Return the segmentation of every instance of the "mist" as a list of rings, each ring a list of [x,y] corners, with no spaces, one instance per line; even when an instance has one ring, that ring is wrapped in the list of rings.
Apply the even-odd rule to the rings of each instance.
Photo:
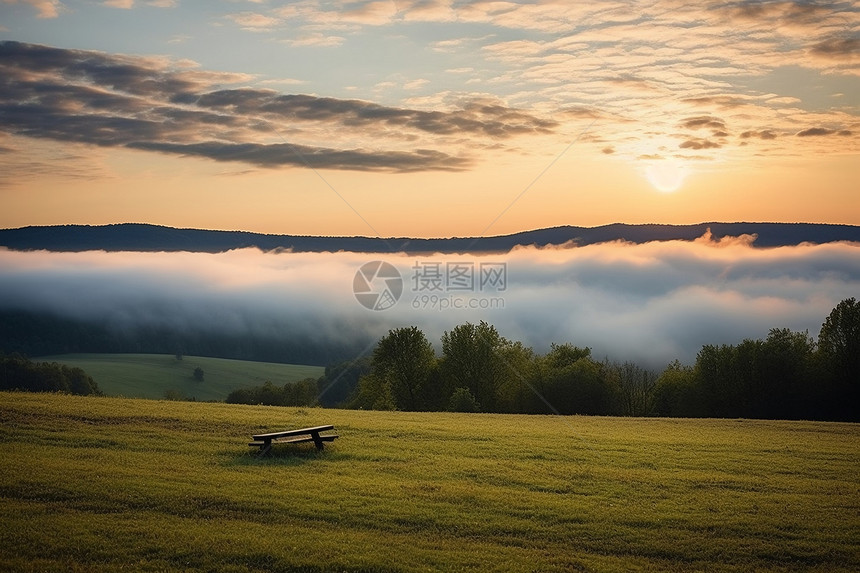
[[[484,320],[496,326],[502,335],[544,353],[554,341],[590,347],[597,359],[630,360],[658,370],[674,359],[691,364],[702,344],[735,344],[746,338],[765,338],[770,328],[789,328],[816,337],[827,314],[844,298],[860,296],[860,245],[849,243],[808,244],[766,249],[754,247],[754,236],[714,241],[706,236],[694,242],[672,241],[641,244],[614,243],[541,249],[523,246],[503,255],[430,255],[262,252],[254,248],[218,254],[190,253],[101,252],[65,253],[0,250],[0,309],[51,313],[65,318],[102,322],[119,331],[153,326],[181,333],[192,330],[240,336],[298,338],[317,344],[368,347],[391,328],[417,325],[436,346],[443,332],[463,323]],[[382,311],[367,308],[355,297],[356,274],[364,264],[382,260],[399,270],[403,288],[396,303]],[[375,293],[388,284],[375,277],[369,284]],[[482,269],[494,269],[497,274],[484,276]]]

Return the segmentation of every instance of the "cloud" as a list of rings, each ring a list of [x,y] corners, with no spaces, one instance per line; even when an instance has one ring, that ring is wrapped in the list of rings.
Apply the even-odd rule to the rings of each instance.
[[[410,128],[437,134],[480,134],[492,137],[504,138],[531,133],[550,133],[558,124],[554,120],[542,119],[523,111],[510,108],[493,101],[470,100],[461,103],[461,109],[447,112],[418,110],[385,106],[360,100],[347,100],[307,95],[285,95],[272,91],[248,89],[217,90],[201,95],[196,102],[198,107],[244,114],[264,114],[289,118],[295,120],[318,121],[340,120],[346,125],[354,127],[376,125],[401,128]]]
[[[725,122],[720,119],[707,116],[701,116],[689,118],[681,122],[681,127],[688,129],[694,129],[707,128],[723,130],[726,130]]]
[[[315,46],[318,47],[336,47],[342,45],[346,38],[335,35],[328,35],[318,32],[314,33],[304,34],[294,39],[285,41],[285,43],[293,47]]]
[[[360,2],[353,4],[354,8],[340,11],[340,19],[344,21],[372,25],[383,25],[389,23],[397,13],[396,3],[391,0],[384,0],[380,1]]]
[[[37,9],[37,17],[47,19],[59,17],[59,12],[65,8],[63,4],[58,0],[2,0],[7,4],[24,3],[32,6]]]
[[[729,109],[741,107],[749,104],[749,100],[741,95],[734,95],[725,94],[719,95],[684,98],[682,102],[696,106],[709,107],[713,106],[719,109]]]
[[[443,171],[462,171],[472,164],[470,160],[451,156],[439,151],[419,149],[411,152],[389,152],[384,155],[370,151],[315,148],[291,144],[272,144],[266,145],[249,143],[237,144],[210,142],[191,144],[177,144],[153,142],[132,142],[127,145],[131,148],[188,156],[204,157],[218,161],[239,161],[263,167],[286,166],[317,168],[330,168],[334,164],[340,169],[360,171],[391,171],[406,172],[432,170]]]
[[[223,89],[221,85],[248,81],[245,75],[207,72],[196,69],[191,63],[157,58],[131,57],[2,41],[0,51],[0,129],[16,135],[110,147],[121,147],[225,161],[237,161],[259,166],[310,166],[317,168],[403,172],[426,170],[462,170],[473,163],[467,145],[451,148],[445,139],[508,139],[524,135],[552,133],[558,125],[554,120],[543,119],[490,98],[461,99],[453,110],[429,111],[379,105],[372,102],[283,93],[265,89],[237,88]],[[388,147],[357,149],[353,145],[338,147],[336,133],[347,139],[350,134]],[[281,134],[288,130],[295,141],[286,142]],[[416,134],[424,134],[418,146]]]
[[[719,143],[714,142],[707,139],[688,139],[679,144],[679,148],[684,149],[702,150],[703,149],[714,149],[722,147]]]
[[[860,58],[860,38],[856,37],[838,37],[834,38],[829,38],[814,44],[810,48],[810,53],[814,56],[836,60],[847,60],[849,61]]]
[[[227,18],[231,20],[245,30],[257,32],[266,31],[281,23],[280,19],[253,12],[243,12],[241,13],[228,15]]]
[[[799,98],[788,96],[784,96],[780,97],[772,97],[767,99],[767,104],[774,104],[795,105],[803,102]]]
[[[831,12],[828,6],[809,3],[803,3],[792,1],[775,1],[773,2],[743,2],[728,6],[724,9],[734,17],[741,20],[747,20],[759,25],[773,25],[773,23],[815,24]]]
[[[740,137],[743,139],[753,138],[757,138],[765,140],[772,140],[777,138],[777,134],[770,130],[763,130],[757,131],[751,130],[740,133]]]
[[[277,6],[256,5],[255,13],[289,27],[289,36],[279,41],[291,46],[335,48],[385,26],[400,34],[404,26],[435,25],[438,32],[424,47],[447,58],[441,71],[450,72],[451,90],[472,90],[478,83],[529,109],[540,109],[567,124],[553,129],[554,134],[581,128],[576,117],[556,115],[562,108],[589,107],[600,117],[605,141],[613,143],[618,159],[634,159],[650,148],[659,152],[661,141],[673,139],[681,117],[684,129],[711,129],[710,140],[691,140],[687,148],[697,148],[704,159],[727,159],[750,155],[742,146],[751,140],[717,141],[732,134],[757,131],[759,125],[769,125],[772,133],[794,133],[823,124],[851,126],[856,119],[853,107],[823,109],[812,97],[798,97],[804,90],[796,87],[815,82],[829,89],[856,75],[859,26],[855,1],[811,2],[796,0],[742,1],[709,0],[693,3],[674,0],[655,2],[612,0],[589,3],[560,0],[524,0],[464,2],[449,0],[350,0],[295,1]],[[770,142],[767,154],[787,156],[857,152],[850,140],[785,138]],[[768,79],[771,74],[798,76],[795,82]],[[458,56],[467,53],[473,60],[466,69]],[[250,31],[272,30],[263,26]]]
[[[795,135],[799,137],[826,136],[834,135],[841,136],[851,136],[852,132],[848,130],[839,130],[820,127],[813,127],[797,132]]]
[[[426,79],[421,78],[413,80],[407,82],[403,84],[403,89],[408,90],[417,90],[422,88],[431,82]]]
[[[767,249],[753,247],[753,236],[714,241],[705,236],[696,242],[671,241],[640,244],[611,243],[569,248],[520,248],[504,255],[429,255],[420,257],[353,253],[268,253],[247,249],[218,254],[186,253],[65,253],[0,251],[0,308],[50,311],[70,318],[98,320],[123,328],[144,325],[244,334],[303,337],[318,344],[342,343],[347,339],[373,341],[395,327],[417,325],[436,343],[443,332],[463,322],[485,320],[497,326],[503,335],[545,352],[553,341],[592,347],[596,357],[635,361],[659,369],[676,357],[690,364],[703,344],[735,344],[746,338],[764,338],[770,328],[789,328],[816,336],[827,314],[841,300],[860,293],[860,245],[836,243]],[[353,277],[363,263],[382,259],[396,266],[403,277],[403,295],[394,307],[384,311],[370,311],[359,304],[352,291]],[[437,264],[444,277],[449,262],[479,273],[481,264],[506,264],[507,280],[502,291],[497,284],[466,290],[421,290],[416,279],[419,270]]]
[[[727,2],[716,0],[694,3],[680,1],[575,3],[548,0],[543,2],[447,3],[451,22],[477,22],[518,31],[514,34],[496,33],[478,46],[490,69],[501,69],[491,83],[517,90],[523,101],[539,101],[535,108],[557,109],[567,105],[587,103],[613,119],[600,125],[622,158],[636,158],[645,146],[660,147],[653,140],[673,137],[679,118],[693,111],[685,129],[711,129],[717,139],[736,132],[754,131],[756,125],[771,124],[774,133],[793,133],[823,122],[849,124],[857,119],[837,109],[819,110],[814,97],[797,98],[795,88],[769,75],[797,75],[796,86],[815,81],[825,85],[837,83],[832,77],[856,75],[857,32],[856,9],[851,2],[814,3],[787,1],[763,2]],[[857,147],[846,141],[838,150],[835,143],[784,138],[771,144],[769,154],[854,153]],[[450,38],[434,45],[435,49],[463,50],[462,35],[455,30]],[[708,153],[707,158],[741,156],[739,146],[711,140],[724,150],[719,153]],[[718,148],[703,141],[686,144],[706,151]],[[784,106],[794,106],[790,114],[780,112]],[[401,10],[414,20],[409,14],[408,3]]]
[[[841,126],[856,133],[856,109],[846,101],[840,107],[823,104],[809,91],[849,93],[857,74],[858,24],[856,2],[752,1],[705,0],[701,2],[608,0],[590,3],[549,0],[494,1],[406,0],[396,2],[372,0],[305,0],[286,3],[233,3],[236,12],[224,18],[249,33],[265,32],[270,40],[324,57],[337,55],[338,48],[352,49],[374,34],[386,33],[398,48],[438,52],[426,69],[415,69],[412,76],[435,80],[445,71],[445,90],[455,94],[491,90],[509,106],[523,108],[535,121],[497,127],[494,118],[477,117],[454,105],[429,108],[450,118],[439,125],[451,126],[455,119],[466,124],[466,137],[512,138],[532,133],[554,136],[558,142],[584,127],[588,118],[566,115],[559,110],[576,108],[593,109],[603,140],[594,153],[611,143],[619,160],[665,152],[681,129],[712,131],[708,139],[692,139],[688,146],[698,147],[702,158],[728,160],[751,156],[754,138],[720,140],[734,134],[761,131],[763,125],[773,134],[792,134],[824,126]],[[393,132],[404,127],[396,122],[360,123],[380,151],[408,152],[404,142],[422,137],[421,146],[459,157],[487,146],[461,145],[456,150],[453,132],[442,129],[424,129],[420,121],[401,136]],[[787,157],[857,153],[856,139],[781,137],[768,142],[768,155]],[[342,125],[288,127],[278,122],[278,131],[301,132],[297,144],[332,148],[330,134],[335,133],[350,141],[363,136]],[[367,85],[355,89],[396,109],[406,106],[428,111],[413,100],[391,101],[402,89],[384,92]],[[410,34],[405,28],[436,30],[422,46],[400,40]],[[409,90],[420,87],[404,78],[382,75],[373,81]],[[230,143],[262,143],[234,135],[224,138]],[[223,89],[224,85],[195,90],[195,96]],[[511,145],[510,149],[546,149],[536,145]],[[469,129],[487,119],[486,129]],[[433,87],[432,83],[421,86],[422,94]],[[558,120],[558,124],[545,123],[547,116]],[[202,142],[167,141],[176,145]],[[275,123],[274,115],[263,120]]]

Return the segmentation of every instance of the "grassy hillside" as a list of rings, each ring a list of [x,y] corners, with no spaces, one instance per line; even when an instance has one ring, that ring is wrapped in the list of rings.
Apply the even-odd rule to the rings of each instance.
[[[857,571],[860,567],[860,426],[851,424],[721,420],[683,420],[404,413],[261,407],[16,393],[0,397],[0,570],[143,571],[560,571],[583,570],[616,571]],[[280,446],[274,457],[257,461],[246,444],[252,432],[333,423],[341,437],[322,453],[300,446]]]
[[[324,367],[256,362],[192,356],[185,356],[179,361],[172,355],[142,354],[66,354],[36,358],[37,361],[57,362],[81,368],[94,378],[102,391],[111,396],[150,398],[162,398],[167,390],[179,391],[182,395],[200,400],[224,400],[231,391],[244,386],[259,385],[268,380],[277,385],[309,377],[317,378],[323,375]],[[198,366],[205,372],[203,382],[195,380],[193,374]]]

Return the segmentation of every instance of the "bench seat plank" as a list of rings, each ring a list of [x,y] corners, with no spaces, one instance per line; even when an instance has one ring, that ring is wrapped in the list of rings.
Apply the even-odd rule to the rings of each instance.
[[[305,438],[299,438],[283,439],[273,440],[272,443],[300,443],[313,442],[316,440],[312,437],[307,437]],[[336,435],[322,435],[317,438],[322,441],[328,441],[330,442],[339,437]]]
[[[301,438],[281,439],[273,440],[269,443],[275,444],[292,443],[307,443],[314,442],[314,437],[299,437]],[[339,437],[336,435],[323,435],[318,437],[322,441],[326,441],[330,442]],[[257,446],[262,447],[268,443],[264,441],[255,441],[248,444],[250,446]]]
[[[331,430],[335,427],[332,425],[324,425],[326,426],[321,426],[278,432],[272,432],[270,433],[253,435],[252,437],[255,441],[260,440],[269,440],[277,438],[302,435],[308,434],[319,433],[323,431]]]

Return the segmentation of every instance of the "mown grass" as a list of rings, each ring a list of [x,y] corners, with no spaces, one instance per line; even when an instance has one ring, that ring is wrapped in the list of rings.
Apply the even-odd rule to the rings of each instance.
[[[721,420],[685,420],[378,412],[261,407],[13,393],[0,396],[0,570],[31,571],[165,571],[753,571],[857,571],[860,567],[860,427],[850,424]],[[278,446],[274,457],[257,460],[246,444],[252,432],[333,423],[341,437],[322,453],[302,446]]]
[[[183,356],[182,360],[178,360],[172,355],[144,354],[67,354],[36,358],[41,362],[55,362],[81,368],[92,377],[106,395],[158,399],[163,398],[166,391],[171,390],[185,397],[203,401],[212,400],[223,401],[231,391],[242,387],[262,385],[267,380],[278,386],[306,378],[318,378],[324,374],[324,367],[246,361],[194,356]],[[204,371],[204,380],[200,381],[194,379],[194,371],[198,366]]]

